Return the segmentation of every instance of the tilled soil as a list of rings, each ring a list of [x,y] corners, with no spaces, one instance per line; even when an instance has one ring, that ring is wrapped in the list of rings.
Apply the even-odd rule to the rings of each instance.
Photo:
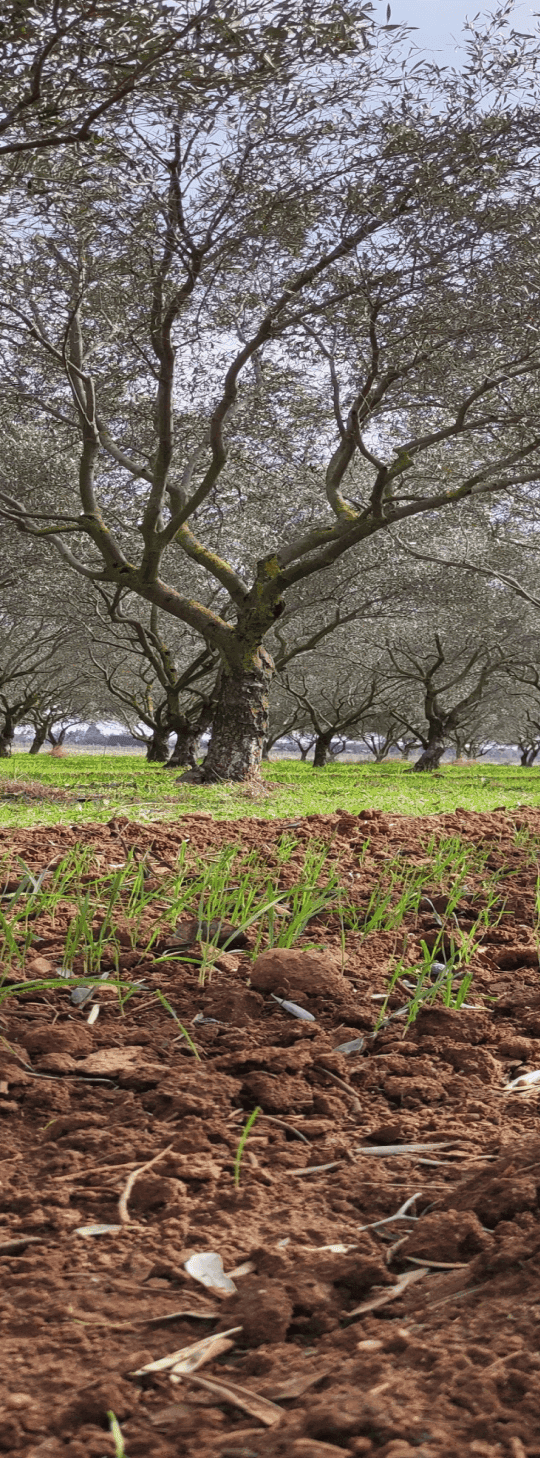
[[[312,838],[328,842],[330,860],[351,883],[368,836],[359,894],[365,900],[391,855],[427,869],[426,844],[434,834],[490,848],[489,866],[507,877],[505,914],[475,953],[468,1009],[425,1009],[405,1034],[398,1018],[372,1039],[380,994],[403,949],[403,931],[348,935],[343,963],[338,919],[329,912],[311,925],[303,941],[323,955],[265,953],[255,965],[246,951],[223,953],[203,987],[197,963],[152,962],[126,950],[121,970],[145,984],[122,1013],[111,990],[100,991],[100,1015],[92,1026],[63,990],[14,994],[2,1006],[0,1057],[0,1358],[4,1381],[0,1422],[0,1452],[31,1458],[103,1458],[116,1452],[106,1413],[116,1413],[128,1458],[279,1458],[339,1458],[352,1453],[398,1458],[540,1455],[540,1174],[539,1085],[507,1091],[509,1081],[540,1066],[540,982],[535,932],[537,867],[526,834],[540,837],[540,812],[457,813],[422,820],[343,811],[294,822],[299,849],[283,869],[283,883],[291,885]],[[136,845],[156,869],[173,866],[183,840],[200,856],[230,843],[263,851],[272,867],[283,823],[254,820],[215,823],[202,813],[152,827],[116,819],[107,826],[0,831],[0,855],[10,850],[37,871],[78,841],[95,848],[105,869]],[[233,1330],[219,1355],[173,1382],[167,1369],[135,1376],[139,1369],[210,1335]],[[185,1270],[190,1255],[217,1251],[227,1273],[248,1262],[229,1296],[205,1288]],[[30,955],[23,976],[43,980],[55,973],[63,946],[61,921],[40,927],[39,955]],[[406,924],[410,961],[437,928],[429,910]],[[240,1132],[255,1105],[261,1108],[245,1147],[235,1188],[234,1165]],[[165,1007],[151,993],[158,986],[197,1045],[198,1060]],[[292,1017],[270,991],[312,1012],[310,1023]],[[348,1055],[334,1049],[363,1035],[364,1047]],[[110,1232],[80,1233],[80,1226],[115,1226]],[[391,1152],[404,1143],[429,1147]],[[404,1217],[390,1219],[413,1196]]]

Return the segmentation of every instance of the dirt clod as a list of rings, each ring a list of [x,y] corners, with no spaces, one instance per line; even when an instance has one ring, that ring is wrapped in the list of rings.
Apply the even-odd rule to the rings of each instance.
[[[251,974],[251,985],[259,991],[275,993],[285,997],[291,994],[304,992],[313,996],[328,995],[346,989],[346,983],[334,958],[326,952],[288,948],[272,948],[260,954],[254,962]]]

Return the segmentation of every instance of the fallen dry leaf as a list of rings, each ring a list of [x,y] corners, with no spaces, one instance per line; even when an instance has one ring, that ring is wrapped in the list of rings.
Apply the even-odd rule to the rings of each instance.
[[[217,1333],[188,1346],[182,1348],[135,1371],[130,1375],[139,1376],[152,1372],[165,1371],[171,1369],[186,1373],[194,1371],[205,1362],[225,1351],[230,1349],[234,1344],[230,1339],[231,1335],[236,1334],[243,1329],[239,1326],[222,1333]]]
[[[197,1385],[214,1394],[222,1401],[226,1401],[257,1418],[266,1426],[273,1426],[280,1420],[283,1414],[283,1410],[271,1401],[241,1386],[203,1378],[194,1373],[186,1374],[180,1379]]]
[[[295,1398],[301,1395],[315,1385],[330,1373],[335,1365],[335,1362],[320,1363],[315,1372],[307,1373],[303,1372],[298,1373],[282,1384],[272,1393],[272,1400],[278,1402]]]
[[[400,1297],[410,1284],[424,1277],[430,1271],[427,1266],[420,1269],[404,1273],[401,1277],[398,1285],[388,1289],[381,1295],[363,1302],[352,1311],[347,1314],[348,1318],[376,1309]]]

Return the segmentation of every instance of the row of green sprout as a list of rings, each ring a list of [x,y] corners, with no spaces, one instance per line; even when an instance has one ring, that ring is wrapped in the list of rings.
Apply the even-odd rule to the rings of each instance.
[[[9,991],[10,970],[24,967],[28,955],[38,944],[34,927],[43,914],[54,924],[59,910],[71,912],[58,978],[40,980],[40,987],[85,984],[93,985],[101,980],[103,960],[108,964],[107,984],[116,989],[121,1012],[139,986],[120,977],[120,924],[142,960],[151,957],[153,967],[165,962],[192,963],[188,952],[166,944],[185,915],[197,921],[200,927],[216,922],[217,930],[201,938],[200,984],[212,974],[223,922],[231,923],[237,932],[255,931],[249,955],[256,956],[262,947],[294,947],[317,918],[331,916],[340,936],[343,964],[350,933],[362,940],[374,932],[398,932],[406,918],[419,915],[422,899],[430,907],[429,895],[445,894],[447,901],[443,920],[433,911],[434,923],[440,923],[434,947],[421,942],[422,959],[412,966],[407,960],[407,937],[389,984],[379,1023],[397,986],[411,978],[407,1021],[413,1021],[421,1006],[441,999],[445,1006],[460,1008],[470,989],[472,974],[466,969],[487,930],[497,925],[504,912],[503,888],[516,870],[486,871],[491,847],[471,847],[456,836],[437,841],[434,836],[423,849],[421,865],[407,865],[400,854],[388,860],[379,880],[367,898],[362,895],[363,867],[370,846],[367,838],[355,857],[356,869],[350,887],[344,886],[343,873],[333,861],[331,847],[314,841],[306,846],[296,885],[283,890],[282,872],[299,848],[294,836],[285,832],[274,848],[272,870],[258,851],[246,853],[227,845],[209,862],[189,855],[188,845],[181,846],[174,871],[157,879],[146,858],[130,850],[123,865],[100,874],[91,847],[75,846],[57,866],[35,875],[19,860],[21,879],[15,891],[0,893],[0,1003]],[[472,926],[465,930],[458,926],[456,910],[467,897]],[[467,878],[480,877],[481,891],[473,896]],[[537,891],[537,923],[540,927],[540,879]],[[433,964],[443,968],[434,979]],[[320,930],[315,943],[321,947]]]

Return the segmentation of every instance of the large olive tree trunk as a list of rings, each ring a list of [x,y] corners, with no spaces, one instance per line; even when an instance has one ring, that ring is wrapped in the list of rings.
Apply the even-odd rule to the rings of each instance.
[[[324,767],[327,763],[330,757],[330,747],[333,735],[331,731],[330,733],[323,733],[318,735],[315,744],[313,767],[318,768]]]
[[[168,759],[169,755],[168,740],[168,736],[155,729],[151,738],[147,743],[147,752],[146,756],[147,762],[158,763],[165,763]]]
[[[0,758],[8,758],[11,756],[12,748],[12,735],[7,731],[0,731]]]
[[[420,757],[413,766],[413,770],[416,772],[436,770],[445,751],[446,745],[444,739],[435,736],[430,738]]]
[[[35,730],[34,736],[28,752],[31,755],[37,755],[43,746],[47,737],[47,731],[46,727],[41,727]]]
[[[166,768],[184,767],[197,768],[197,756],[199,745],[199,736],[197,732],[184,730],[176,732],[176,741],[171,755],[167,762]]]
[[[540,751],[540,741],[524,745],[519,746],[521,751],[520,756],[520,763],[522,767],[532,767]]]
[[[228,780],[241,781],[260,770],[265,740],[268,733],[268,713],[269,691],[274,669],[273,661],[264,648],[259,647],[247,668],[234,670],[232,666],[224,665],[213,723],[211,740],[203,768],[203,780],[209,783]]]

